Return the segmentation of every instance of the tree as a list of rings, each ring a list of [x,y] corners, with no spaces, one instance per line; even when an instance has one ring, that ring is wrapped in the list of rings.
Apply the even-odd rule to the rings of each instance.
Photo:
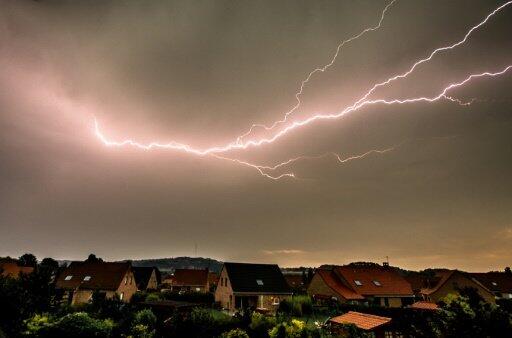
[[[48,257],[46,257],[41,261],[40,266],[42,266],[50,268],[53,270],[57,270],[59,268],[59,264],[55,259]]]
[[[505,267],[505,273],[510,274],[512,274],[511,268],[509,267]]]
[[[249,338],[249,336],[244,330],[240,329],[233,329],[232,331],[226,332],[221,335],[221,338]]]
[[[35,255],[28,253],[26,253],[19,257],[19,264],[20,266],[29,267],[36,267],[37,265],[37,259]]]
[[[91,253],[86,260],[86,262],[103,262],[103,259],[97,257],[96,255]]]

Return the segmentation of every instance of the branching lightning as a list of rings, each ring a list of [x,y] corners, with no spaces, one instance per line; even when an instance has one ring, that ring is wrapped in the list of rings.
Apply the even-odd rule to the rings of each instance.
[[[475,79],[485,77],[494,77],[502,75],[512,69],[512,65],[508,65],[498,71],[488,71],[469,75],[461,81],[452,83],[441,89],[437,95],[390,99],[368,99],[379,88],[386,86],[397,80],[406,78],[420,65],[429,61],[437,54],[441,52],[451,50],[465,43],[474,31],[485,25],[494,15],[506,7],[512,4],[512,1],[508,1],[491,12],[480,22],[469,29],[462,39],[450,45],[437,48],[431,52],[428,56],[417,61],[405,72],[391,77],[384,81],[374,84],[368,91],[352,104],[337,112],[328,114],[316,114],[301,120],[291,122],[275,131],[276,127],[288,122],[288,118],[301,104],[300,97],[306,85],[314,74],[325,71],[333,65],[343,46],[368,32],[376,30],[382,25],[387,9],[397,0],[393,0],[384,8],[378,25],[366,29],[357,35],[340,43],[331,61],[325,66],[314,69],[302,82],[300,88],[295,97],[297,101],[296,105],[284,115],[284,118],[275,122],[270,126],[256,124],[252,125],[249,131],[237,137],[235,141],[224,145],[200,149],[186,144],[174,141],[166,143],[153,142],[144,144],[131,139],[120,141],[111,141],[101,131],[97,120],[94,121],[94,133],[104,145],[117,147],[130,146],[144,150],[149,150],[159,148],[181,151],[199,156],[211,155],[216,158],[230,161],[256,169],[261,175],[274,180],[287,177],[295,178],[295,173],[289,172],[275,176],[267,173],[303,159],[310,159],[324,157],[330,155],[335,156],[340,163],[344,163],[348,161],[361,158],[373,153],[384,153],[393,149],[377,150],[371,150],[363,154],[343,159],[335,153],[327,153],[316,156],[301,156],[284,161],[273,166],[264,166],[225,156],[221,154],[236,150],[244,150],[255,147],[271,144],[294,130],[320,120],[331,120],[338,119],[348,114],[359,110],[369,105],[382,104],[390,105],[423,102],[429,103],[445,99],[461,105],[470,105],[474,100],[465,101],[446,95],[452,90],[463,86]],[[245,140],[256,127],[264,128],[268,131],[274,131],[271,136],[256,138]]]
[[[253,124],[248,131],[237,138],[237,143],[242,142],[244,138],[248,136],[257,128],[262,128],[266,130],[272,130],[278,125],[287,121],[288,116],[294,113],[300,106],[302,102],[300,98],[307,84],[316,73],[324,72],[334,65],[343,47],[353,41],[358,39],[367,33],[377,30],[380,28],[383,22],[387,11],[397,0],[393,0],[386,5],[381,14],[379,22],[375,26],[366,28],[359,33],[343,41],[337,46],[336,51],[330,61],[326,64],[324,66],[318,67],[311,71],[305,79],[301,83],[299,90],[295,95],[296,103],[288,112],[286,112],[283,119],[274,122],[272,125],[268,126],[261,124]]]

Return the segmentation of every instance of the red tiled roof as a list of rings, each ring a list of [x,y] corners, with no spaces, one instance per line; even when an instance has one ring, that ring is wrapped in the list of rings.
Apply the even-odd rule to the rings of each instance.
[[[348,300],[360,300],[364,299],[364,297],[345,286],[334,273],[333,271],[324,269],[317,269],[316,272],[329,287],[338,294],[344,298]]]
[[[436,304],[431,302],[423,301],[418,301],[409,306],[410,308],[422,310],[438,310],[439,308],[440,307]]]
[[[355,292],[365,296],[379,295],[400,296],[412,296],[413,292],[410,283],[405,280],[399,273],[392,268],[386,267],[382,267],[378,265],[364,265],[360,266],[356,265],[348,265],[346,266],[340,266],[335,268],[335,272],[345,280]],[[356,281],[359,281],[361,285],[356,284]]]
[[[126,274],[131,268],[131,263],[122,262],[72,262],[69,266],[60,273],[56,282],[56,287],[63,289],[74,289],[79,288],[83,289],[104,290],[117,290]],[[90,276],[90,280],[84,280],[85,276]],[[71,279],[66,280],[66,276],[71,276]]]
[[[172,280],[172,284],[176,286],[206,286],[208,279],[208,269],[176,269]]]
[[[332,323],[341,324],[353,324],[359,328],[365,330],[372,330],[376,328],[391,322],[391,318],[362,313],[353,311],[349,311],[349,312],[339,316],[331,318],[329,321]]]
[[[35,269],[32,267],[26,267],[18,266],[18,264],[14,261],[4,261],[6,262],[1,262],[0,265],[1,276],[6,277],[10,277],[17,278],[20,274],[30,274]]]

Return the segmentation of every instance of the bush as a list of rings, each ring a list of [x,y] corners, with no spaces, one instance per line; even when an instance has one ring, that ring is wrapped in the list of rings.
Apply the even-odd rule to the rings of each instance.
[[[276,324],[276,319],[273,317],[268,317],[262,314],[253,311],[251,318],[251,323],[249,324],[249,328],[250,336],[256,338],[264,338],[268,337],[269,330],[273,328]]]
[[[249,338],[249,336],[244,330],[240,329],[233,329],[232,331],[226,332],[221,335],[221,338]]]
[[[43,316],[37,315],[26,322],[26,335],[30,336],[46,338],[62,338],[73,337],[80,338],[101,337],[110,338],[114,324],[110,319],[104,320],[91,318],[87,313],[78,312],[76,313],[69,314],[61,318],[57,319],[42,315]]]
[[[147,295],[145,299],[146,302],[157,301],[161,300],[161,296],[157,293],[151,293]]]
[[[133,320],[133,325],[142,325],[147,327],[151,329],[155,328],[157,322],[157,318],[150,309],[146,309],[136,312]]]
[[[321,334],[319,330],[315,328],[311,328],[307,327],[303,321],[292,319],[291,322],[284,322],[277,324],[274,328],[269,331],[269,337],[272,338],[320,338]]]
[[[282,300],[279,307],[278,312],[292,316],[298,317],[302,317],[304,315],[311,315],[313,311],[313,304],[312,300],[309,296],[302,295],[296,296]]]

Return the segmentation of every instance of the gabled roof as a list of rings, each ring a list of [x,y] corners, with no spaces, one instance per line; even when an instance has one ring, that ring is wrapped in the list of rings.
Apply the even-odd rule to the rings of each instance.
[[[173,276],[172,281],[172,285],[177,286],[199,286],[204,287],[208,282],[208,269],[176,269]]]
[[[155,267],[132,267],[132,271],[133,271],[136,284],[139,290],[144,290],[146,289],[151,276],[154,270],[156,278],[157,268]]]
[[[109,290],[117,290],[126,274],[131,268],[131,264],[127,262],[71,262],[69,266],[62,271],[59,275],[56,282],[56,287],[63,289],[76,289]],[[89,276],[89,280],[85,279]]]
[[[337,275],[331,270],[318,268],[315,273],[320,276],[326,285],[331,288],[334,292],[338,294],[345,299],[350,300],[363,300],[364,298],[363,296],[357,293],[343,284],[343,283]]]
[[[437,280],[437,284],[436,282],[432,287],[422,288],[420,292],[425,295],[429,295],[439,290],[450,278],[456,271],[457,270],[440,270],[435,272],[435,276]]]
[[[409,306],[409,308],[421,310],[425,310],[434,311],[439,309],[439,306],[436,304],[431,302],[423,301],[417,301]]]
[[[233,292],[246,293],[254,293],[259,294],[263,293],[278,294],[293,294],[287,283],[278,265],[272,264],[229,263],[224,263],[224,268],[226,270]]]
[[[376,264],[374,265],[359,265],[355,264],[353,265],[339,266],[334,268],[335,273],[342,278],[347,283],[349,287],[357,293],[364,296],[382,295],[395,296],[413,296],[413,292],[411,286],[397,271],[390,267],[384,267]]]
[[[372,330],[386,324],[390,323],[392,319],[387,317],[384,317],[368,314],[353,311],[349,311],[349,312],[339,316],[331,318],[329,321],[332,323],[341,324],[352,324],[363,330]]]
[[[16,278],[21,274],[30,274],[35,269],[32,267],[27,267],[19,266],[15,260],[10,261],[4,260],[6,261],[0,262],[0,275],[4,277],[11,277]]]
[[[486,273],[470,273],[470,276],[474,278],[484,285],[488,289],[496,293],[512,293],[512,274],[503,272],[490,272]]]

